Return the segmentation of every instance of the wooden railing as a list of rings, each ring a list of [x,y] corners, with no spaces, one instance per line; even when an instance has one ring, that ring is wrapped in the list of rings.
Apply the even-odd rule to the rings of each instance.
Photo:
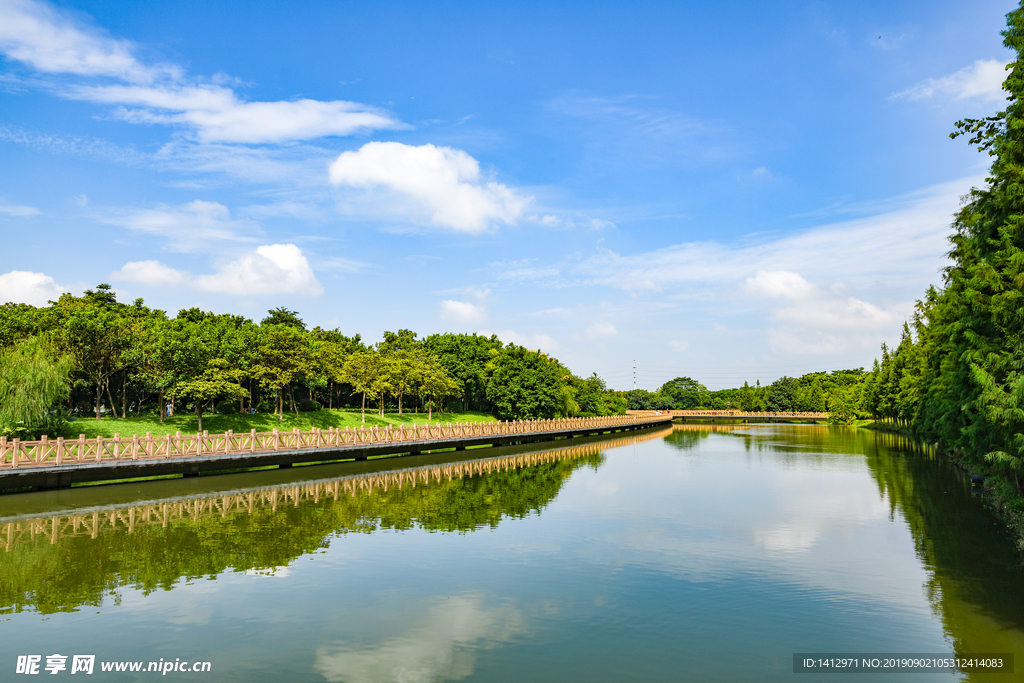
[[[650,410],[629,410],[626,414],[639,416],[668,415],[675,417],[715,417],[752,418],[763,418],[768,419],[777,418],[827,419],[831,414],[827,412],[758,412],[734,410],[664,410],[660,411]]]
[[[40,440],[24,441],[0,436],[0,470],[27,467],[70,465],[116,461],[162,459],[181,457],[210,456],[366,445],[429,441],[466,437],[511,435],[553,431],[614,428],[666,419],[662,416],[621,415],[615,416],[496,422],[453,423],[401,426],[345,428],[258,432],[254,429],[247,433],[208,434],[152,436],[149,432],[144,436],[121,437],[117,433],[111,438],[99,437],[88,439],[83,435],[76,439],[49,439],[44,435]]]
[[[561,460],[581,457],[663,436],[664,430],[651,434],[618,438],[600,442],[507,456],[388,471],[294,484],[288,484],[181,499],[133,504],[80,513],[70,512],[0,522],[0,541],[8,552],[17,544],[31,543],[42,537],[55,545],[62,539],[84,536],[94,538],[106,531],[134,532],[138,528],[148,526],[168,526],[173,523],[245,513],[251,515],[257,509],[267,508],[275,512],[280,508],[308,503],[317,504],[326,499],[338,500],[342,496],[372,495],[374,491],[416,486],[535,466]]]

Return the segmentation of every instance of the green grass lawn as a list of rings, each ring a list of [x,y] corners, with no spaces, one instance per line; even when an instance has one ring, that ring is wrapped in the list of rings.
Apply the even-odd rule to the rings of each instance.
[[[259,432],[268,432],[276,428],[282,430],[340,427],[356,428],[363,425],[358,410],[324,410],[310,412],[286,413],[282,422],[278,422],[278,416],[271,414],[239,415],[203,415],[203,428],[211,434],[229,431],[247,432],[254,428]],[[184,434],[197,433],[197,421],[194,415],[175,415],[161,424],[157,416],[132,417],[121,419],[105,417],[99,420],[87,417],[80,417],[69,424],[68,436],[73,437],[83,434],[89,439],[98,436],[111,437],[116,433],[121,436],[144,435],[149,432],[156,436],[161,436],[179,431]],[[375,412],[367,411],[365,426],[428,424],[427,413],[406,412],[400,416],[396,413],[388,413],[382,418]],[[487,422],[496,420],[490,414],[475,412],[443,413],[434,412],[431,424],[451,422]]]

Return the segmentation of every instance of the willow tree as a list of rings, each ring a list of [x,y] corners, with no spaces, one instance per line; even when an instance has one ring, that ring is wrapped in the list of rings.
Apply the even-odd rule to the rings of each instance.
[[[55,404],[67,397],[70,385],[69,379],[74,367],[74,359],[60,352],[46,337],[37,335],[23,340],[0,352],[0,432],[31,435],[52,425],[51,412]]]

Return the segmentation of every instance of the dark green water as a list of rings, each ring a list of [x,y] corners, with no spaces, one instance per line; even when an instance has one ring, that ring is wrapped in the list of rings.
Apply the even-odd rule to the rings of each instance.
[[[16,655],[96,654],[95,681],[153,680],[157,673],[102,673],[101,661],[210,661],[208,673],[169,672],[167,680],[395,682],[470,681],[754,681],[1021,680],[1024,674],[793,674],[793,652],[1014,652],[1024,672],[1024,571],[1012,538],[956,469],[896,437],[860,430],[807,426],[743,426],[736,428],[682,426],[626,440],[575,442],[571,449],[486,450],[486,457],[534,454],[532,462],[492,462],[472,477],[434,466],[454,463],[450,456],[94,488],[0,497],[0,601],[0,680],[15,680]]]

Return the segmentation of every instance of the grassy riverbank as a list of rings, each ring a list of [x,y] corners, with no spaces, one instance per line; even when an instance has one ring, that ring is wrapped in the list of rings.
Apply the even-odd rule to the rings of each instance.
[[[308,430],[314,428],[357,428],[365,425],[361,421],[359,411],[326,409],[312,412],[286,413],[280,423],[276,414],[203,415],[203,428],[210,433],[222,433],[227,431],[246,432],[255,429],[260,432],[268,432],[274,429],[289,431],[293,429]],[[116,433],[121,436],[144,435],[148,432],[155,436],[172,435],[179,431],[185,434],[197,432],[197,421],[195,415],[179,415],[165,419],[162,424],[156,416],[120,418],[105,417],[98,420],[91,418],[80,418],[68,424],[68,436],[75,437],[83,433],[88,439],[98,436],[111,437]],[[401,416],[396,413],[385,413],[384,417],[367,411],[365,426],[373,426],[451,423],[458,422],[484,422],[496,420],[492,415],[478,412],[434,413],[433,419],[428,421],[426,413],[406,412]]]

